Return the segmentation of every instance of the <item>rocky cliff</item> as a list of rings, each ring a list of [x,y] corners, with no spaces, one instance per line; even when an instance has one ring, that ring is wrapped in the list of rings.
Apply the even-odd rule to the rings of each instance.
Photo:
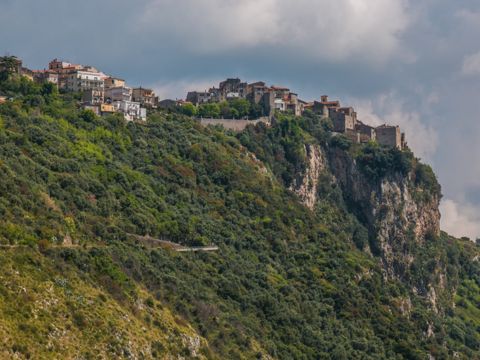
[[[440,195],[420,196],[425,191],[415,183],[413,169],[407,174],[393,173],[379,179],[368,178],[361,169],[357,161],[348,152],[335,147],[322,147],[318,145],[306,145],[306,169],[303,175],[296,179],[292,187],[307,207],[313,209],[317,198],[317,186],[321,172],[326,170],[330,172],[333,182],[339,185],[342,190],[346,204],[367,228],[369,232],[370,251],[374,254],[380,256],[386,277],[403,277],[414,260],[414,249],[440,234],[440,214],[439,209]]]
[[[318,197],[317,190],[320,173],[326,169],[327,163],[327,159],[323,150],[317,145],[305,144],[306,164],[305,173],[297,175],[289,189],[293,191],[298,195],[305,206],[312,210],[314,209]]]

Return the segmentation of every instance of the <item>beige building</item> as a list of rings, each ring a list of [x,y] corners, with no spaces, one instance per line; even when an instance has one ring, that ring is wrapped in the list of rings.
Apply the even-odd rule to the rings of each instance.
[[[125,87],[126,85],[125,80],[118,78],[112,77],[108,77],[104,79],[104,83],[105,89],[114,88]]]
[[[76,92],[80,92],[88,90],[93,90],[104,91],[104,74],[98,72],[94,72],[81,70],[74,70],[66,76],[64,88],[68,91]]]

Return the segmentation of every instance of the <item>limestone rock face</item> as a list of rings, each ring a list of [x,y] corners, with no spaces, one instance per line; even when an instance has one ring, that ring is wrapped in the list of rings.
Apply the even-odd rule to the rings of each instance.
[[[318,197],[318,188],[319,178],[322,172],[328,171],[336,183],[341,187],[346,203],[368,228],[370,237],[370,251],[381,258],[386,278],[402,278],[414,260],[414,255],[410,249],[420,246],[432,236],[440,234],[440,217],[439,206],[440,198],[436,196],[427,197],[415,196],[416,189],[410,175],[404,176],[399,174],[389,176],[379,181],[367,178],[361,171],[354,159],[347,153],[337,148],[329,149],[316,145],[306,144],[305,148],[306,156],[306,168],[303,174],[299,174],[290,187],[299,197],[305,206],[314,210]]]
[[[411,176],[394,175],[386,177],[379,182],[374,181],[365,177],[358,167],[354,159],[340,149],[330,150],[329,159],[330,169],[341,187],[348,204],[356,210],[357,214],[369,229],[371,240],[371,249],[373,253],[381,256],[386,277],[401,277],[415,258],[410,250],[412,245],[421,246],[432,235],[440,235],[440,215],[439,206],[440,200],[439,196],[423,197],[415,197],[414,193],[415,189]]]
[[[318,195],[317,190],[320,173],[325,170],[327,163],[326,156],[322,148],[316,145],[305,144],[305,150],[307,158],[307,164],[305,172],[296,178],[290,188],[290,190],[295,192],[300,198],[303,204],[310,209],[313,210],[317,200]]]

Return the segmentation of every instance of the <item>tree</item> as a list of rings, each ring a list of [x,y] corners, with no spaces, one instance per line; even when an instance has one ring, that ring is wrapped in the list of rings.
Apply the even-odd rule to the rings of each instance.
[[[5,56],[0,58],[0,78],[1,80],[5,80],[12,74],[16,73],[18,69],[19,60],[14,56]]]
[[[249,116],[254,119],[257,118],[258,118],[264,115],[264,110],[260,104],[251,104],[250,107]]]
[[[229,104],[231,108],[237,110],[240,117],[243,117],[248,115],[250,111],[250,103],[248,100],[239,98],[230,101]]]
[[[180,108],[181,113],[188,116],[194,116],[197,112],[197,110],[195,106],[191,103],[184,103]]]
[[[201,117],[212,118],[216,118],[220,117],[220,108],[218,104],[214,103],[207,103],[199,106],[198,111],[198,115]]]
[[[231,118],[235,116],[232,113],[230,105],[227,101],[222,101],[224,102],[219,103],[220,112],[222,117],[227,118]],[[238,112],[237,115],[238,117]]]

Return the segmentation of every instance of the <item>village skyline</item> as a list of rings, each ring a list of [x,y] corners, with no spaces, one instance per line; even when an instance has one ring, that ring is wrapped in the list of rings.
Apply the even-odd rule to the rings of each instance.
[[[342,134],[355,143],[377,142],[381,145],[402,149],[406,148],[406,137],[397,124],[385,124],[378,126],[372,126],[360,120],[354,108],[350,106],[341,106],[340,100],[329,100],[328,95],[322,95],[319,100],[309,101],[302,100],[297,93],[284,86],[268,85],[261,80],[252,83],[244,82],[239,78],[229,78],[219,83],[218,88],[213,86],[203,91],[189,91],[183,99],[159,99],[153,89],[141,87],[129,87],[123,78],[106,74],[94,66],[78,64],[55,58],[43,70],[33,70],[26,67],[21,59],[13,55],[1,57],[1,67],[11,66],[11,71],[38,83],[50,83],[65,92],[76,92],[82,95],[81,106],[97,115],[106,115],[114,113],[121,113],[127,121],[147,121],[147,109],[165,109],[180,108],[189,104],[197,109],[206,104],[217,104],[239,100],[245,101],[246,106],[256,108],[253,119],[248,119],[248,114],[237,114],[237,118],[230,112],[231,121],[224,121],[225,114],[212,112],[204,114],[210,120],[204,124],[218,124],[231,129],[240,130],[249,124],[249,120],[255,120],[269,124],[277,112],[288,112],[295,116],[302,116],[306,110],[317,114],[322,118],[329,118],[332,122],[334,133]],[[238,121],[244,120],[241,126]],[[2,101],[6,101],[1,93]]]

